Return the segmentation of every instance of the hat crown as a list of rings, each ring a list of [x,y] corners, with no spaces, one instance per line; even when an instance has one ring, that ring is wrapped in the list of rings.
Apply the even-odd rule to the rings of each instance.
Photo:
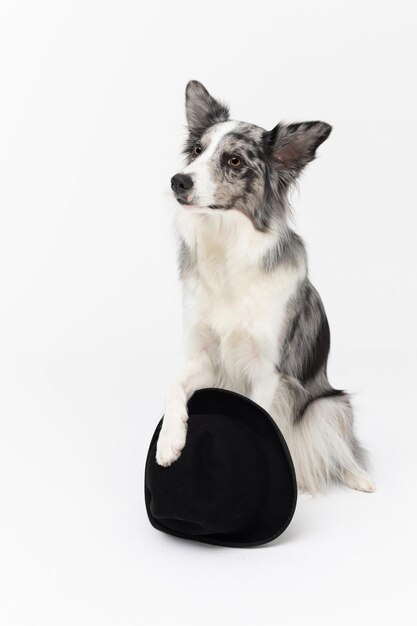
[[[148,486],[152,495],[150,505],[152,514],[168,529],[189,534],[194,536],[215,534],[219,535],[243,531],[251,524],[262,502],[267,480],[267,470],[260,445],[249,429],[245,425],[226,415],[215,415],[209,416],[193,415],[187,434],[187,444],[179,459],[169,468],[159,467],[154,458],[150,460]]]

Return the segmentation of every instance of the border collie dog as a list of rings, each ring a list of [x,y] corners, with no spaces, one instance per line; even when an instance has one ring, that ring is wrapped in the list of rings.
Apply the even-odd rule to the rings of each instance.
[[[317,148],[330,134],[332,126],[320,121],[276,125],[270,132],[252,124],[230,120],[227,107],[212,97],[201,83],[192,80],[186,87],[186,111],[188,134],[185,149],[187,167],[170,179],[177,206],[177,228],[179,236],[179,265],[184,294],[186,354],[184,366],[167,393],[165,414],[157,446],[157,463],[166,467],[177,460],[186,444],[187,424],[187,402],[196,389],[207,387],[223,387],[246,395],[270,413],[283,433],[294,462],[299,489],[313,494],[323,491],[331,481],[341,482],[354,489],[369,492],[374,491],[374,484],[365,470],[364,453],[354,434],[352,409],[348,394],[330,386],[326,372],[330,341],[329,325],[320,297],[308,278],[306,250],[301,239],[289,226],[289,191],[304,167],[314,159]]]

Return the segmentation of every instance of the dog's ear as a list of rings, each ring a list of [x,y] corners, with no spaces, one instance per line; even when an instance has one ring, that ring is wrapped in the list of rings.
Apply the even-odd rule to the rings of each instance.
[[[311,122],[295,123],[290,125],[278,124],[272,131],[268,131],[265,138],[271,149],[272,158],[279,168],[296,177],[306,165],[315,158],[316,149],[329,137],[332,128],[329,124],[319,121],[313,121]]]
[[[228,120],[229,116],[229,112],[228,107],[213,98],[202,84],[195,80],[191,80],[186,87],[186,116],[189,129],[193,131],[198,130],[202,130],[218,122],[223,122]]]

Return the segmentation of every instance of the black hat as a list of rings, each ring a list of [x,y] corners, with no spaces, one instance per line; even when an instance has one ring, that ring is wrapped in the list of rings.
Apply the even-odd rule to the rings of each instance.
[[[297,492],[294,468],[286,443],[276,424],[267,412],[248,398],[228,390],[216,389],[204,389],[196,392],[188,403],[189,418],[186,444],[179,459],[168,467],[160,467],[156,461],[156,446],[162,422],[158,424],[150,445],[145,468],[145,500],[149,520],[156,529],[179,537],[223,546],[246,547],[267,543],[280,535],[290,523],[296,506]]]

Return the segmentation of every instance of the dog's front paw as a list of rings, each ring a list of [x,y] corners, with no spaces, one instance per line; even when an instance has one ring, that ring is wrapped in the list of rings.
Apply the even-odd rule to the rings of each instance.
[[[158,464],[165,467],[169,466],[179,458],[186,442],[187,427],[186,422],[182,421],[173,425],[171,424],[166,427],[162,427],[157,443],[156,458]]]

